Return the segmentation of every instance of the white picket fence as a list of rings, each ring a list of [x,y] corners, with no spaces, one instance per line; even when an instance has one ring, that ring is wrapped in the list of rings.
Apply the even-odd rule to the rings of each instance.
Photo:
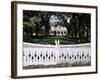
[[[63,63],[75,64],[79,64],[81,62],[83,64],[87,64],[91,62],[91,47],[90,43],[85,44],[65,45],[57,45],[59,46],[53,45],[45,45],[35,44],[27,43],[23,43],[23,66],[36,65],[53,65]]]

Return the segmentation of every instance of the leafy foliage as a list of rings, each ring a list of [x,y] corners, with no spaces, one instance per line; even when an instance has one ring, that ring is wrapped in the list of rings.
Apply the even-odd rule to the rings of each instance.
[[[33,38],[34,36],[38,36],[37,39],[41,36],[44,36],[45,39],[48,39],[47,37],[50,35],[49,33],[51,26],[55,26],[55,27],[59,25],[64,26],[67,28],[68,33],[65,37],[63,41],[61,39],[61,41],[66,43],[66,41],[70,43],[74,41],[75,43],[90,42],[91,33],[90,28],[91,30],[91,15],[86,13],[76,13],[60,12],[54,12],[38,11],[32,11],[24,10],[23,13],[23,29],[24,35],[23,33],[24,39],[24,41],[32,42],[33,41],[34,43]],[[52,39],[50,39],[50,37],[49,38],[51,41]],[[47,41],[51,42],[49,40]],[[55,37],[57,38],[56,35]],[[62,38],[63,40],[63,37]]]

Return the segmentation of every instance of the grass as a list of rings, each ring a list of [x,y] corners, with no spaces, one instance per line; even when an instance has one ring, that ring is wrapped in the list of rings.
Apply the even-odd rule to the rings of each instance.
[[[80,63],[73,63],[73,64],[66,62],[68,63],[61,63],[54,65],[33,65],[23,66],[23,69],[32,69],[45,68],[55,68],[68,67],[74,67],[87,66],[91,66],[91,65],[90,61],[89,63],[82,64],[84,63],[78,62]]]
[[[34,43],[41,44],[49,44],[54,45],[55,44],[55,40],[59,40],[60,42],[60,44],[74,44],[85,43],[90,42],[85,39],[87,38],[70,38],[67,36],[53,36],[47,35],[49,36],[34,36],[26,38],[24,38],[24,42]]]

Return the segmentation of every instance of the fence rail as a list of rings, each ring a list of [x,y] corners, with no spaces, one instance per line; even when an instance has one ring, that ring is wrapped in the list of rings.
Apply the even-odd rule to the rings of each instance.
[[[68,66],[73,65],[79,65],[81,62],[81,65],[90,64],[91,60],[91,47],[90,43],[84,44],[67,45],[45,45],[35,44],[27,43],[23,43],[23,67],[33,65],[45,65],[43,66],[51,65],[64,64],[66,63],[70,65]]]

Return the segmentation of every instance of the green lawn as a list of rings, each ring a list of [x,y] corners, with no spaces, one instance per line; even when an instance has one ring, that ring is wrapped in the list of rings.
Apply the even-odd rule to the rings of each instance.
[[[24,38],[24,42],[34,43],[41,44],[50,44],[54,45],[55,44],[55,40],[59,40],[60,42],[60,44],[73,44],[86,43],[90,41],[88,41],[84,38],[79,39],[81,38],[69,38],[66,36],[52,36],[48,35],[50,36],[34,36],[30,37],[27,39]]]

